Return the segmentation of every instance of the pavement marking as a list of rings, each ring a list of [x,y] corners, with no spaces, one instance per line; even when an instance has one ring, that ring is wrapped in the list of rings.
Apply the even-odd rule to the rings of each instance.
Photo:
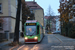
[[[75,42],[75,39],[63,39],[66,40],[74,40]]]
[[[49,43],[53,42],[50,40],[50,36],[48,36],[48,43]]]
[[[53,37],[57,38],[60,42],[64,42],[62,40],[55,36]]]
[[[19,45],[15,46],[9,49],[9,50],[13,50],[14,48],[19,47],[17,46]]]
[[[35,50],[36,49],[36,45],[35,44],[31,50]]]
[[[26,45],[23,45],[16,50],[19,50]]]

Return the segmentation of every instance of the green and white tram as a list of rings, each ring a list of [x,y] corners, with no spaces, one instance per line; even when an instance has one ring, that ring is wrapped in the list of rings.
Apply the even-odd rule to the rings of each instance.
[[[40,40],[42,40],[44,36],[43,29],[42,25],[38,22],[36,21],[38,20],[27,20],[25,24],[24,25],[24,35],[25,43],[37,43],[42,41]]]

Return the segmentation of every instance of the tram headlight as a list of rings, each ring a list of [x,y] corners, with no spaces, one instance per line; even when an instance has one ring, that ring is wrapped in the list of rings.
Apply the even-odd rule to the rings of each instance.
[[[29,38],[25,37],[25,41],[26,40]]]
[[[38,37],[34,37],[35,40],[39,38]]]

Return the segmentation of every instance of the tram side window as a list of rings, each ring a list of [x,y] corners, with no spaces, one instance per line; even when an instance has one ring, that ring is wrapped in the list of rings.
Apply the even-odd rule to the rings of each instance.
[[[37,34],[39,34],[39,26],[37,26]]]
[[[42,29],[42,34],[43,32],[43,27]]]

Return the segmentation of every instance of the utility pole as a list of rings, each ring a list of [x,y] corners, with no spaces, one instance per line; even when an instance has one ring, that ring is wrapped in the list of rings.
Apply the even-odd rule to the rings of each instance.
[[[20,18],[21,6],[21,0],[17,0],[18,4],[17,10],[16,17],[15,29],[14,38],[13,42],[18,42],[19,44],[19,30]]]

